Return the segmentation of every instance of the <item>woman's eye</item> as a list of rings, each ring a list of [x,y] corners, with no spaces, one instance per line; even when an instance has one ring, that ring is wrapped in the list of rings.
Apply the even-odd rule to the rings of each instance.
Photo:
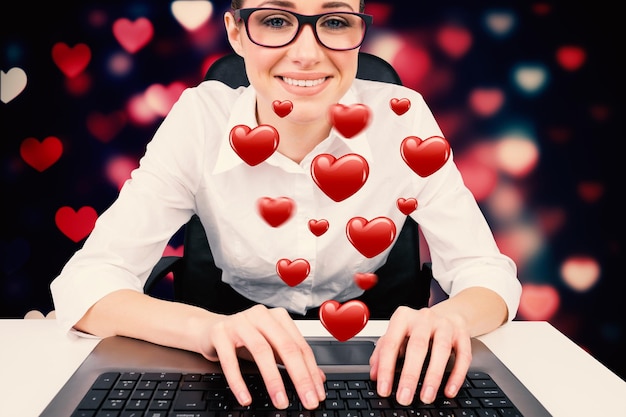
[[[271,28],[280,28],[285,27],[290,25],[290,22],[286,19],[282,17],[269,17],[263,20],[263,24]]]
[[[349,26],[349,25],[345,20],[337,18],[327,18],[323,23],[324,26],[331,29],[339,29],[344,28]]]

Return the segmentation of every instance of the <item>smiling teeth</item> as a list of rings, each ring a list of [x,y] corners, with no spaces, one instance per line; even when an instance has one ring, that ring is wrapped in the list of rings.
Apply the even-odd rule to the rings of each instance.
[[[310,87],[319,85],[324,82],[325,78],[321,78],[316,80],[298,80],[285,77],[283,77],[283,81],[290,85],[302,87]]]

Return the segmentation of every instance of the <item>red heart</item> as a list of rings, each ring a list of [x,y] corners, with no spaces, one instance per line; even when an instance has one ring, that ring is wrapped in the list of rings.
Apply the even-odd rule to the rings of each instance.
[[[354,217],[348,222],[346,232],[348,239],[359,252],[368,258],[372,258],[382,252],[392,244],[396,234],[396,227],[392,220],[385,217],[378,217],[368,222],[364,217]]]
[[[258,207],[261,217],[269,224],[273,227],[277,227],[287,221],[291,216],[295,207],[295,202],[291,199],[287,197],[269,198],[271,197],[263,197],[258,200]]]
[[[293,108],[293,104],[292,102],[287,100],[283,101],[276,100],[272,103],[274,112],[280,117],[282,118],[290,114]]]
[[[76,44],[73,48],[62,42],[54,43],[52,50],[52,56],[53,60],[57,66],[67,77],[72,78],[81,73],[86,67],[90,61],[91,57],[91,50],[86,44],[82,43]]]
[[[230,133],[230,143],[232,147],[242,160],[252,167],[264,161],[276,151],[279,141],[279,135],[275,128],[269,125],[260,125],[252,129],[244,125],[238,125],[233,127]]]
[[[497,112],[501,107],[504,101],[504,94],[499,88],[477,88],[470,94],[469,101],[470,106],[474,111],[477,114],[485,117],[490,116]]]
[[[329,228],[329,224],[327,220],[323,219],[319,220],[311,219],[308,223],[309,228],[312,233],[316,236],[320,236],[324,234],[328,229]]]
[[[472,43],[472,37],[470,32],[465,28],[458,26],[445,26],[437,34],[437,42],[440,48],[450,56],[454,58],[459,58],[467,52]]]
[[[401,115],[405,113],[409,110],[411,104],[409,99],[405,98],[397,99],[399,98],[392,98],[390,101],[390,106],[393,111],[398,115]]]
[[[107,115],[96,112],[89,114],[86,122],[89,132],[100,141],[104,143],[107,143],[113,139],[125,125],[127,120],[125,112],[121,111],[116,111]]]
[[[329,115],[331,123],[335,128],[341,134],[346,138],[351,138],[363,130],[369,123],[371,111],[368,107],[362,104],[356,104],[348,106],[341,104],[335,104],[330,107]]]
[[[87,206],[82,207],[78,211],[74,211],[71,207],[65,206],[58,209],[55,215],[55,222],[60,231],[73,241],[78,242],[90,234],[93,229],[98,216],[94,208]]]
[[[159,84],[154,84],[147,88],[145,92],[145,100],[149,107],[161,116],[166,116],[169,112],[174,103],[178,100],[181,94],[186,87],[186,85],[181,82],[174,82],[167,86]]]
[[[584,49],[577,46],[570,45],[566,46],[563,46],[558,49],[556,53],[556,58],[558,62],[565,70],[572,71],[578,70],[584,63],[586,59],[586,53]]]
[[[369,319],[369,309],[364,303],[358,300],[351,300],[343,304],[343,305],[337,301],[333,300],[328,300],[321,305],[319,311],[319,316],[321,323],[329,332],[333,336],[340,342],[347,341],[359,333],[365,326]]]
[[[408,215],[414,211],[415,210],[416,210],[418,204],[416,199],[414,198],[407,198],[409,199],[402,198],[398,198],[397,201],[397,206],[398,208],[403,214]]]
[[[524,283],[518,311],[521,316],[528,320],[537,321],[545,321],[550,319],[557,312],[560,302],[560,298],[556,289],[550,285],[542,284],[525,284]]]
[[[401,154],[403,159],[412,170],[422,177],[428,176],[435,172],[443,166],[450,156],[450,146],[445,138],[437,136],[430,137],[424,140],[414,136],[409,136],[404,139],[401,145]]]
[[[20,154],[22,158],[26,163],[41,173],[55,163],[60,157],[63,151],[63,147],[62,143],[57,137],[49,136],[41,142],[34,138],[27,138],[23,140],[20,146]]]
[[[309,262],[300,258],[293,261],[286,259],[281,259],[277,262],[276,267],[277,274],[285,283],[291,287],[293,287],[301,283],[308,275],[310,271],[310,266]]]
[[[364,290],[367,290],[373,287],[377,283],[378,279],[377,275],[373,273],[356,273],[354,276],[354,280],[358,287]]]
[[[117,19],[113,24],[113,34],[122,47],[128,52],[132,54],[143,48],[152,39],[154,32],[153,24],[145,17],[141,17],[134,21],[124,18]]]
[[[341,201],[349,197],[355,193],[363,186],[367,179],[369,174],[369,166],[366,160],[358,154],[347,154],[339,158],[329,154],[320,154],[313,159],[311,166],[311,173],[315,182],[322,191],[332,199],[337,202]]]

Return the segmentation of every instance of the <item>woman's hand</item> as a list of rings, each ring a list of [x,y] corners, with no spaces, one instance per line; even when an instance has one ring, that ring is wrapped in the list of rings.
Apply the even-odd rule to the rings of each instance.
[[[281,308],[270,309],[260,304],[244,311],[230,316],[217,316],[206,333],[207,337],[200,349],[204,356],[211,361],[219,361],[230,388],[240,404],[245,406],[251,404],[252,398],[242,375],[239,365],[239,358],[254,361],[259,369],[273,404],[278,409],[288,408],[289,400],[278,367],[279,363],[284,365],[297,391],[300,400],[307,409],[317,408],[320,401],[325,400],[324,375],[317,364],[312,350],[285,309]]]
[[[455,355],[454,365],[444,390],[445,396],[454,397],[463,383],[472,359],[471,341],[467,323],[463,316],[456,314],[443,314],[434,308],[412,309],[408,307],[400,307],[392,314],[387,331],[378,341],[370,361],[371,368],[370,377],[377,382],[377,390],[380,396],[390,396],[393,387],[397,359],[405,357],[397,387],[396,400],[404,406],[412,403],[421,375],[425,372],[419,398],[425,403],[433,402],[440,387],[451,353]],[[430,358],[427,362],[427,356],[430,352]]]

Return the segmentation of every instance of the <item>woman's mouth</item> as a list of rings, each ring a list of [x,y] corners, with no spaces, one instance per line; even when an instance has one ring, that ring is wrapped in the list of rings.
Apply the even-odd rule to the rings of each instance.
[[[323,83],[326,79],[325,77],[317,79],[312,79],[302,80],[285,77],[282,77],[282,79],[286,84],[299,87],[314,87],[319,85]]]

